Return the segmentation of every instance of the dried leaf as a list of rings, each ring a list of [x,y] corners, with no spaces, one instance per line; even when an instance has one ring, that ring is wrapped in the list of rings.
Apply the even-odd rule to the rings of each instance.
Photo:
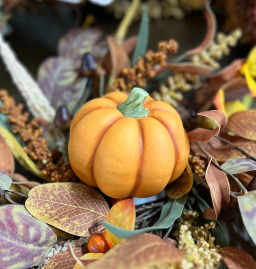
[[[133,50],[134,49],[136,44],[138,40],[138,36],[133,36],[125,40],[122,44],[123,49],[125,50],[126,54],[130,54]]]
[[[5,64],[9,71],[14,83],[17,87],[24,98],[26,102],[29,109],[33,115],[33,116],[37,117],[41,116],[48,122],[53,121],[55,115],[55,111],[53,107],[52,107],[47,99],[38,85],[31,76],[23,65],[19,62],[11,48],[3,39],[2,35],[0,35],[0,53],[3,60]]]
[[[31,160],[25,152],[24,150],[13,135],[12,133],[0,126],[0,133],[4,138],[7,144],[10,148],[15,158],[24,168],[28,170],[35,175],[43,179],[48,180],[41,171],[37,168],[35,163]]]
[[[213,138],[210,142],[207,143],[201,142],[198,143],[212,156],[218,161],[220,162],[224,162],[228,159],[243,158],[247,157],[244,154],[232,146],[220,142],[217,138]],[[256,141],[247,140],[240,137],[233,137],[233,139],[229,138],[228,139],[236,145],[242,148],[250,154],[254,156],[255,154],[256,156]],[[203,156],[205,156],[198,147],[195,143],[191,143],[191,149],[197,154]]]
[[[205,1],[205,10],[204,14],[207,24],[207,32],[205,37],[201,44],[195,48],[186,52],[186,55],[189,56],[201,53],[201,52],[209,47],[215,35],[216,31],[216,18],[210,7],[210,1],[206,0],[208,1]]]
[[[205,210],[203,214],[203,217],[207,219],[216,220],[220,212],[221,208],[222,208],[228,205],[230,201],[230,189],[229,182],[225,173],[220,170],[212,164],[212,158],[211,158],[207,167],[206,172],[205,178],[209,186],[213,205],[213,209],[211,208]]]
[[[73,269],[74,266],[76,262],[74,258],[70,255],[68,248],[67,250],[62,251],[58,254],[53,256],[51,259],[46,262],[42,268],[43,269]],[[78,248],[73,248],[73,250],[76,256],[81,257],[86,253],[87,253],[88,249],[86,248],[76,247]]]
[[[38,72],[37,80],[45,95],[48,99],[53,107],[57,109],[60,105],[66,105],[69,111],[72,111],[82,96],[86,85],[87,84],[83,82],[88,78],[77,79],[78,75],[75,65],[74,61],[68,58],[56,57],[52,57],[44,61],[40,66]]]
[[[169,200],[162,208],[161,214],[157,222],[151,227],[143,228],[145,229],[130,230],[117,227],[110,223],[106,221],[101,222],[111,233],[120,238],[124,238],[126,239],[136,235],[159,229],[166,229],[170,227],[174,222],[177,219],[181,216],[184,206],[187,200],[187,195],[184,195],[184,196],[176,200],[170,199]]]
[[[220,166],[226,171],[231,174],[237,174],[246,172],[251,171],[255,171],[256,169],[256,162],[253,160],[251,159],[240,158],[236,159],[229,159],[223,164]]]
[[[46,224],[24,213],[13,210],[16,206],[6,206],[0,208],[0,268],[12,268],[19,269],[28,268],[39,265],[45,258],[52,248],[57,239],[56,235],[53,232]]]
[[[89,236],[88,228],[104,219],[109,209],[107,203],[101,195],[93,189],[83,184],[75,183],[48,183],[50,184],[41,185],[32,189],[29,194],[29,199],[26,200],[26,209],[35,217],[68,233],[79,236]],[[92,229],[95,232],[99,232],[102,228],[100,225]]]
[[[58,47],[58,55],[65,58],[72,60],[73,64],[74,64],[74,68],[76,68],[80,67],[82,58],[85,53],[90,52],[91,52],[94,46],[101,36],[103,32],[99,29],[95,28],[74,28],[68,32],[59,40]]]
[[[239,74],[240,74],[240,69],[243,64],[245,61],[245,59],[236,59],[229,65],[224,68],[219,72],[213,76],[207,78],[207,82],[210,87],[216,90],[218,90],[224,84],[228,82]]]
[[[224,113],[220,111],[216,110],[210,110],[212,111],[207,111],[196,114],[199,115],[204,116],[213,120],[218,124],[218,127],[217,128],[212,130],[208,130],[201,128],[197,128],[194,130],[188,133],[188,137],[190,142],[201,141],[206,142],[210,140],[211,140],[212,137],[216,135],[225,127],[226,123],[226,118]]]
[[[143,57],[145,56],[148,43],[149,35],[149,20],[146,8],[143,8],[143,12],[141,20],[140,27],[138,35],[138,40],[135,49],[132,59],[132,66],[133,66],[137,63],[138,57]]]
[[[244,111],[238,112],[230,116],[227,126],[227,129],[231,131],[244,138],[256,141],[256,110],[247,110],[249,111]]]
[[[182,197],[183,195],[188,193],[191,189],[193,185],[193,175],[190,167],[188,163],[185,169],[179,178],[174,181],[166,186],[165,191],[167,196],[173,199],[178,199]]]
[[[5,173],[7,174],[11,174],[14,172],[15,168],[15,164],[13,156],[11,150],[7,144],[4,138],[3,138],[0,133],[0,170]]]
[[[105,219],[105,221],[106,221],[118,227],[119,227],[130,230],[134,230],[136,214],[135,209],[134,200],[133,198],[129,198],[118,202],[114,205],[113,205],[111,209],[108,213]],[[114,235],[109,231],[106,228],[106,233],[108,238],[113,245],[114,246],[118,244],[123,241],[125,240],[120,238],[119,238]]]
[[[10,186],[11,186],[12,180],[11,178],[1,171],[0,172],[0,194],[2,195],[4,194],[4,190],[9,190]]]
[[[256,228],[255,230],[256,224],[256,191],[252,191],[247,194],[238,197],[238,203],[242,218],[244,224],[246,228],[246,229],[254,243],[256,244]]]
[[[104,254],[105,253],[86,253],[86,254],[79,258],[82,262],[84,265],[88,265],[88,264],[97,260],[101,258]],[[74,265],[73,269],[83,269],[81,265],[77,262],[76,261],[75,267]]]
[[[220,248],[219,255],[220,253],[222,257],[229,269],[243,269],[256,268],[256,263],[254,260],[248,253],[241,249],[234,247],[225,247],[221,249]]]
[[[109,48],[109,52],[105,57],[102,64],[103,67],[108,73],[109,74],[113,73],[114,78],[118,77],[123,69],[123,68],[128,67],[130,67],[130,61],[127,54],[122,46],[118,44],[112,36],[108,36],[107,40],[108,42]]]
[[[148,268],[156,266],[160,267],[161,265],[166,264],[171,264],[180,262],[184,257],[183,253],[178,249],[168,244],[158,236],[151,234],[142,234],[133,237],[119,244],[113,248],[108,251],[103,257],[96,261],[88,265],[86,268],[90,269],[109,268],[115,268],[122,269],[120,268],[131,269]]]
[[[189,72],[187,73],[198,75],[202,75],[200,76],[206,75],[212,72],[213,70],[214,69],[210,66],[206,65],[197,65],[193,63],[189,62],[187,63],[169,64],[162,66],[157,66],[155,67],[156,75],[157,75],[168,70],[180,73],[184,73]]]

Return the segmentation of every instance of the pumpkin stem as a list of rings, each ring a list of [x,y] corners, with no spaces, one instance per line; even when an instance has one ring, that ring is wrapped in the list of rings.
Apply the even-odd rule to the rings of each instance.
[[[140,88],[133,88],[130,95],[129,96],[126,100],[126,101],[122,103],[117,106],[118,111],[120,112],[126,117],[139,118],[148,116],[149,110],[144,107],[143,104],[148,95],[148,93],[144,90]]]

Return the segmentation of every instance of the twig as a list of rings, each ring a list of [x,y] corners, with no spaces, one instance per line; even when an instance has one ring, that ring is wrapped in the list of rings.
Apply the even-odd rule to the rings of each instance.
[[[168,236],[172,230],[174,226],[174,224],[172,224],[169,228],[165,234],[162,239],[165,240]]]
[[[165,204],[163,202],[159,202],[159,203],[152,204],[146,205],[148,204],[144,204],[140,207],[137,207],[136,209],[136,213],[141,212],[139,211],[143,211],[147,209],[152,209],[157,207],[161,207]],[[153,202],[148,202],[151,203]]]
[[[88,230],[91,236],[93,234],[92,229],[93,228],[98,226],[102,224],[99,222],[97,223],[92,225]]]
[[[130,25],[132,22],[136,13],[136,11],[138,8],[140,4],[140,0],[133,0],[127,12],[120,23],[118,27],[116,32],[115,37],[118,43],[122,43],[125,37]]]
[[[144,217],[140,219],[138,219],[134,222],[138,223],[143,222],[143,221],[148,219],[156,215],[161,209],[162,208],[159,208],[157,209],[153,212],[152,213],[147,215]]]
[[[70,243],[69,242],[68,247],[69,251],[72,256],[81,267],[82,268],[87,268],[85,266],[80,259],[76,256]]]
[[[243,149],[239,146],[224,138],[222,137],[216,136],[214,137],[234,147],[245,155],[249,157],[251,159],[255,161],[256,161],[256,158],[248,153],[248,152]]]
[[[213,159],[215,158],[212,158],[212,161],[218,169],[222,171],[233,178],[239,187],[243,190],[244,194],[248,193],[248,191],[246,189],[239,180],[239,179],[234,176],[226,171],[226,170],[220,167],[218,163]],[[201,145],[197,142],[195,142],[202,152],[208,157],[212,157],[205,149],[201,147]]]
[[[12,193],[17,194],[25,198],[29,198],[27,196],[19,192],[15,192],[15,191],[8,190],[7,192],[8,192]]]

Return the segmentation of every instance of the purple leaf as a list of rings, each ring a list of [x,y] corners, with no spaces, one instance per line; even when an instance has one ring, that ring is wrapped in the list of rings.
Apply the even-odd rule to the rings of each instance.
[[[237,158],[239,159],[228,159],[225,163],[221,165],[221,168],[226,169],[224,170],[231,174],[237,174],[252,171],[256,170],[256,163],[254,160],[242,158]]]

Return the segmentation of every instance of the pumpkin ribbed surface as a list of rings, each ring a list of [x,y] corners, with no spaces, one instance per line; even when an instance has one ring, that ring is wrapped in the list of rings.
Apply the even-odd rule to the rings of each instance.
[[[122,113],[117,110],[117,105],[123,103],[127,98],[127,94],[120,92],[114,92],[108,94],[101,98],[92,100],[84,105],[77,113],[72,122],[70,131],[69,152],[70,163],[76,175],[87,184],[91,186],[100,188],[102,192],[111,197],[116,198],[123,198],[132,196],[137,197],[148,197],[156,194],[162,191],[165,186],[176,179],[182,173],[186,166],[189,152],[189,143],[180,118],[175,109],[163,102],[153,100],[149,95],[142,105],[150,111],[147,117],[135,118],[125,117]]]

